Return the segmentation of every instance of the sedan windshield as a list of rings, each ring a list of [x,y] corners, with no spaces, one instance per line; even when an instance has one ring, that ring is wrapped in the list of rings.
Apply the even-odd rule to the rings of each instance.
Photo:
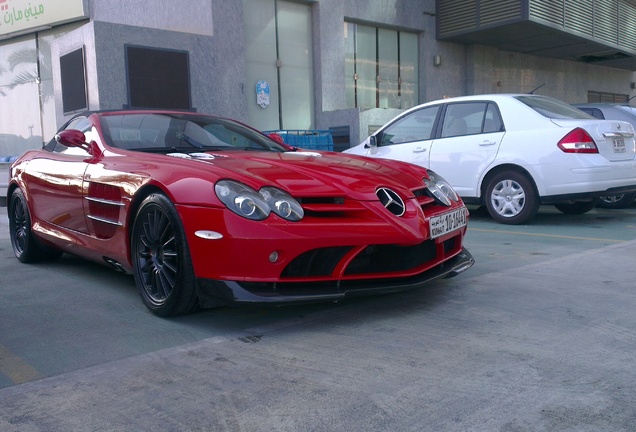
[[[100,117],[102,128],[107,144],[116,147],[129,150],[152,152],[243,150],[253,150],[283,152],[289,150],[260,133],[232,120],[193,114],[143,113],[122,113],[124,114],[104,115]]]
[[[528,95],[526,96],[518,96],[515,98],[545,117],[552,119],[589,119],[593,117],[566,103],[549,97]]]

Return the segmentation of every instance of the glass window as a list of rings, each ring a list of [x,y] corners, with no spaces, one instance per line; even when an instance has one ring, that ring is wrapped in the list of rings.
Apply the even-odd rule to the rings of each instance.
[[[4,44],[0,44],[0,113],[0,162],[5,162],[29,149],[37,148],[42,146],[42,136],[40,116],[40,101],[38,81],[38,48],[35,36],[29,36]]]
[[[311,129],[313,125],[314,111],[314,99],[311,24],[311,6],[297,2],[280,0],[243,0],[246,48],[248,114],[249,124],[261,130]]]
[[[422,141],[431,139],[436,118],[439,111],[439,105],[422,109],[411,113],[398,120],[383,131],[380,140],[380,145],[390,145],[416,141]]]
[[[559,119],[589,119],[589,115],[570,105],[559,100],[543,96],[535,96],[530,95],[526,96],[518,96],[515,98],[545,117]]]
[[[81,48],[71,52],[60,57],[60,67],[62,94],[62,103],[64,113],[79,111],[87,108],[86,86],[84,58],[84,50]]]
[[[127,46],[126,53],[129,99],[129,106],[136,108],[180,109],[185,110],[191,109],[188,52],[139,47]]]
[[[409,108],[415,106],[418,100],[418,38],[417,34],[368,26],[345,22],[345,82],[347,107],[374,108]]]
[[[468,103],[454,103],[447,106],[441,133],[441,137],[451,137],[484,133],[499,132],[503,130],[503,124],[497,108],[495,104],[487,102],[470,102]]]

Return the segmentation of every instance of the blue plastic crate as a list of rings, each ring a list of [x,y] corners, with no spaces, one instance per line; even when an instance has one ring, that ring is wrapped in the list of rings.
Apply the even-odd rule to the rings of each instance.
[[[304,149],[308,149],[328,151],[333,151],[333,138],[331,132],[327,130],[274,130],[270,131],[264,131],[265,134],[275,133],[281,136],[284,142],[289,145]]]

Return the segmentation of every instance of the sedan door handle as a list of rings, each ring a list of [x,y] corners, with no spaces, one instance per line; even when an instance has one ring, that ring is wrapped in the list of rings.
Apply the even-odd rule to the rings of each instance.
[[[419,153],[426,152],[427,150],[426,148],[422,147],[417,147],[413,149],[413,153]]]
[[[491,146],[497,144],[497,142],[496,141],[484,140],[478,145],[483,146]]]

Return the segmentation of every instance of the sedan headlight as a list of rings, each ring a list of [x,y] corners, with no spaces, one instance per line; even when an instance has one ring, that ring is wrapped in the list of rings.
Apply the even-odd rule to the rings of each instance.
[[[272,187],[264,187],[258,192],[248,186],[238,182],[229,180],[221,180],[215,186],[215,192],[218,198],[225,204],[228,209],[241,216],[253,220],[264,220],[272,212],[285,219],[291,221],[298,221],[302,219],[304,215],[303,209],[295,199],[285,192],[279,189]]]
[[[429,178],[424,178],[423,180],[429,192],[440,204],[447,206],[452,206],[452,201],[459,202],[459,197],[452,187],[450,185],[444,178],[432,171],[428,171]]]

